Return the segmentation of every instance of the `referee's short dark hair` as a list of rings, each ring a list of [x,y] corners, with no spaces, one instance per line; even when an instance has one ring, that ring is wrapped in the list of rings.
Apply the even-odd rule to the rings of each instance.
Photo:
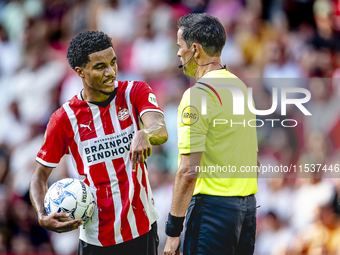
[[[72,40],[67,50],[67,58],[70,65],[74,70],[76,66],[83,67],[90,61],[89,55],[95,52],[101,51],[113,46],[112,44],[112,40],[109,36],[104,33],[100,31],[87,31],[80,34],[74,38]]]
[[[210,56],[220,56],[223,48],[226,42],[226,33],[224,28],[220,21],[216,17],[203,13],[198,13],[194,14],[188,14],[181,17],[177,22],[177,27],[183,29],[182,38],[185,42],[188,49],[194,43],[198,43],[202,45],[204,51]]]

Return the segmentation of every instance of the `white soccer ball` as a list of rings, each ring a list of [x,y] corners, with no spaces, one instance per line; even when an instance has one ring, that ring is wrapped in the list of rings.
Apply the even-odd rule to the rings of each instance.
[[[92,216],[94,209],[95,205],[95,201],[92,193],[89,187],[83,182],[79,180],[72,178],[65,178],[54,183],[48,190],[45,196],[44,203],[45,210],[47,214],[65,212],[71,215],[67,218],[60,218],[61,221],[67,221],[77,219],[83,219],[84,223]]]

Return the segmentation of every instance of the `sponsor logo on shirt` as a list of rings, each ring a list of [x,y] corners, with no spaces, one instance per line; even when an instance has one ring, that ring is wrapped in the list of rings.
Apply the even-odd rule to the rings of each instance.
[[[128,109],[125,108],[123,109],[118,112],[118,118],[120,121],[124,121],[125,120],[130,116],[129,113]]]
[[[181,115],[181,122],[185,125],[192,125],[196,123],[198,121],[199,117],[197,109],[193,106],[189,105],[184,108]]]
[[[88,125],[82,124],[80,124],[80,128],[85,128],[83,127],[87,128],[91,131],[93,130],[91,129],[90,125],[92,121],[90,121]]]
[[[129,155],[131,143],[133,138],[134,132],[131,133],[125,132],[116,136],[108,135],[104,137],[91,140],[86,142],[86,146],[83,147],[85,157],[88,165],[91,165],[103,162],[108,159],[112,159],[119,158],[125,155]]]

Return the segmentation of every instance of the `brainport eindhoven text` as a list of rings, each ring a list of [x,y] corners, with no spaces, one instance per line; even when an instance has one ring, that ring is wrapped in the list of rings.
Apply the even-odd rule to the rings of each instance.
[[[106,136],[108,137],[98,139],[93,141],[84,148],[84,153],[86,157],[87,163],[91,164],[96,163],[102,162],[106,159],[113,159],[118,157],[122,157],[126,152],[126,151],[130,151],[130,148],[134,132],[130,133],[124,132],[125,133],[115,136]]]

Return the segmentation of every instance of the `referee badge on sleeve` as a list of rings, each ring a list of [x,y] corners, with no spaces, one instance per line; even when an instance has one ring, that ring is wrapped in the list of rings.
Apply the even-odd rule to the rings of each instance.
[[[199,115],[197,109],[193,106],[189,105],[184,108],[181,115],[181,122],[185,125],[191,125],[195,124],[198,120],[199,119]]]

